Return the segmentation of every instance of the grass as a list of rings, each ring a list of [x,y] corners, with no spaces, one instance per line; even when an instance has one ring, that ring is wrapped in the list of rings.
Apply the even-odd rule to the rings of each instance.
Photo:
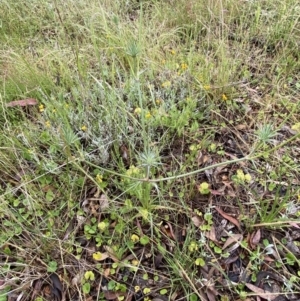
[[[0,202],[0,300],[190,300],[250,300],[255,296],[296,300],[300,295],[299,234],[299,121],[300,65],[299,61],[300,7],[297,0],[281,1],[223,1],[115,1],[40,1],[4,1],[0,13],[1,22],[0,79]],[[10,103],[25,99],[25,106]],[[26,104],[26,99],[36,100],[36,105]]]

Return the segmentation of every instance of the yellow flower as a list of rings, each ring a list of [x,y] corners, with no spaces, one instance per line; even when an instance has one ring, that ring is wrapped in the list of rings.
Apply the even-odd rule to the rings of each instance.
[[[39,110],[41,113],[44,112],[44,105],[42,104],[39,105]]]
[[[102,231],[104,231],[106,229],[107,225],[105,222],[102,222],[98,223],[98,228]]]
[[[190,252],[192,252],[197,251],[199,247],[198,246],[196,242],[194,241],[193,241],[189,244],[188,248]]]
[[[138,242],[140,238],[139,237],[138,235],[134,234],[131,236],[132,243],[133,241],[134,243]]]
[[[300,122],[299,122],[295,124],[290,128],[293,130],[299,132],[300,130]]]
[[[51,125],[50,121],[46,121],[45,124],[45,126],[49,128]]]
[[[138,266],[139,265],[139,261],[135,259],[133,260],[131,261],[133,262],[131,262],[133,266]]]
[[[206,90],[207,91],[211,89],[211,86],[209,85],[205,85],[203,86],[204,90]]]
[[[150,293],[151,291],[151,289],[146,287],[146,288],[143,289],[143,294],[146,295]]]
[[[170,53],[173,55],[177,54],[175,53],[177,52],[173,49],[169,51],[171,52]]]
[[[53,108],[52,113],[56,113],[56,109],[54,109]]]
[[[140,285],[139,287],[138,285],[134,287],[136,293],[140,291]]]
[[[167,82],[162,83],[162,85],[160,85],[164,88],[167,88],[171,86],[171,82],[169,81],[165,81]]]
[[[139,174],[139,168],[134,166],[135,165],[131,165],[127,171],[126,170],[126,175],[130,176]]]
[[[245,181],[245,175],[243,171],[244,170],[238,169],[237,172],[237,179],[240,181]]]
[[[81,130],[85,132],[86,130],[87,132],[87,128],[84,124],[81,128]]]
[[[210,190],[209,189],[209,184],[206,182],[202,182],[204,183],[201,183],[198,189],[201,194],[209,194]]]
[[[156,99],[156,101],[155,101],[157,105],[159,105],[163,102],[162,101],[161,99]]]
[[[152,116],[150,112],[147,112],[145,116],[146,119],[152,118],[150,117]]]
[[[103,176],[99,174],[98,175],[97,173],[96,180],[98,183],[102,183],[103,181]]]
[[[244,177],[246,182],[250,183],[252,179],[252,178],[250,174],[245,174],[245,176]]]
[[[134,114],[135,114],[137,115],[141,113],[142,109],[138,107],[134,110]]]
[[[182,62],[181,67],[182,70],[186,70],[188,67],[189,66],[185,63],[183,63]]]
[[[224,94],[222,94],[222,99],[223,101],[227,101],[228,99],[226,95]]]

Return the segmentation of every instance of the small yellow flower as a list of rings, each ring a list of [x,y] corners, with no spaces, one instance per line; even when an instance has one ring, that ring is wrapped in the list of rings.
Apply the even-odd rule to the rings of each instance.
[[[44,112],[44,108],[45,109],[43,104],[40,104],[39,107],[39,112],[42,112],[40,113]]]
[[[151,291],[151,289],[146,287],[146,288],[143,289],[143,294],[146,295],[150,293]]]
[[[177,54],[175,53],[177,52],[173,49],[169,51],[171,52],[170,53],[173,55]]]
[[[189,151],[194,151],[198,148],[197,147],[195,144],[191,144],[193,145],[190,145],[189,149],[191,150]]]
[[[164,88],[167,88],[171,86],[171,82],[169,81],[165,81],[167,82],[162,83],[162,85],[160,85]]]
[[[135,259],[131,261],[132,265],[134,266],[138,266],[139,265],[139,261]]]
[[[140,291],[140,285],[139,287],[138,285],[134,287],[136,293]]]
[[[147,112],[145,116],[146,119],[152,118],[150,117],[152,116],[150,112]]]
[[[244,180],[245,182],[245,175],[243,171],[244,170],[238,169],[237,171],[237,175],[236,176],[238,180],[243,182]]]
[[[98,226],[99,230],[103,231],[107,228],[107,224],[105,222],[102,222],[98,223]]]
[[[183,63],[182,62],[181,67],[182,70],[186,70],[188,67],[189,66],[185,63]]]
[[[45,124],[45,125],[48,129],[51,125],[50,121],[46,121]]]
[[[205,85],[204,84],[203,89],[207,91],[211,89],[211,86],[209,85]]]
[[[209,184],[206,182],[204,182],[200,184],[198,189],[201,194],[209,194],[210,192],[209,188]]]
[[[137,243],[139,240],[140,239],[138,235],[134,234],[131,236],[131,238],[132,242]]]
[[[103,181],[103,176],[99,174],[98,175],[97,173],[96,180],[98,183],[102,183]]]
[[[141,113],[142,109],[138,107],[134,110],[134,114],[135,114],[137,115]]]
[[[84,124],[81,128],[81,130],[85,132],[86,130],[87,132],[87,128]]]
[[[300,130],[300,122],[299,122],[295,124],[290,128],[293,130],[299,132]]]
[[[163,102],[162,101],[161,99],[156,99],[156,101],[155,101],[157,105],[159,105]]]
[[[252,178],[250,174],[245,174],[245,176],[244,177],[246,182],[250,183],[252,179]]]
[[[134,166],[135,165],[131,165],[127,171],[126,170],[126,175],[130,176],[139,174],[139,168]]]
[[[226,95],[224,94],[222,94],[222,99],[223,101],[227,101],[228,99]]]
[[[197,251],[199,247],[198,246],[196,242],[194,241],[193,241],[189,244],[188,248],[190,252],[192,252]]]
[[[53,108],[52,113],[56,113],[56,109],[54,109]]]

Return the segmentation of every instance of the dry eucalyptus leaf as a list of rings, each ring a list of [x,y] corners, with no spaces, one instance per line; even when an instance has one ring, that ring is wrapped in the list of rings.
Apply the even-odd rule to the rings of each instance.
[[[197,228],[201,226],[202,222],[201,218],[199,216],[195,215],[191,218],[192,220],[192,221],[195,226],[196,228],[197,226]]]
[[[233,224],[240,230],[241,230],[240,224],[239,224],[238,220],[233,217],[229,215],[219,208],[215,207],[217,208],[215,208],[218,213],[223,217],[229,221]]]
[[[38,104],[38,101],[37,100],[32,98],[27,98],[29,99],[24,99],[10,102],[6,104],[6,107],[10,107],[23,106],[21,107],[32,105],[30,106]]]
[[[245,283],[245,284],[249,289],[255,293],[260,297],[267,300],[271,300],[271,301],[277,298],[278,294],[276,294],[266,291],[265,290],[258,287],[254,285],[249,283]]]

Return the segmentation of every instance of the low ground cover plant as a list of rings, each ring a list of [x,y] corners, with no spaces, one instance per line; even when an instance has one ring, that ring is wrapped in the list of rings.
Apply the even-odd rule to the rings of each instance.
[[[170,300],[298,300],[300,296],[300,242],[299,111],[300,77],[299,43],[300,33],[300,6],[297,0],[281,1],[213,1],[184,0],[168,1],[99,1],[49,0],[11,1],[5,0],[1,2],[0,105],[0,300],[119,300],[165,301]]]

